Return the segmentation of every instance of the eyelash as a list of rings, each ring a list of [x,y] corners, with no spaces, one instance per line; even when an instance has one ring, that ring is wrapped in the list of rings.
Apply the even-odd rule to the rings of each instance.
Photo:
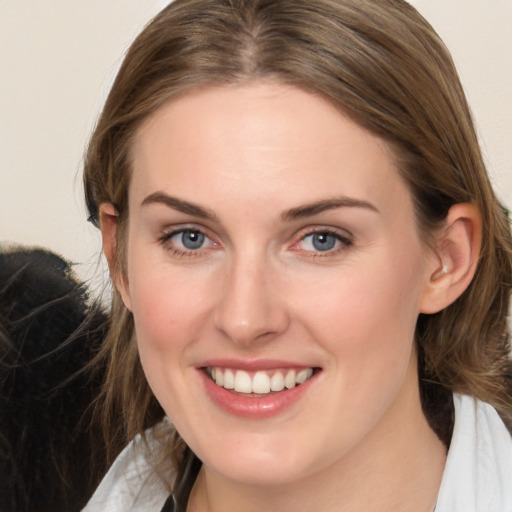
[[[197,257],[201,255],[205,249],[214,248],[220,246],[210,238],[202,229],[194,227],[181,227],[164,233],[159,237],[158,242],[167,250],[177,257]],[[298,241],[291,245],[293,249],[305,241],[309,237],[313,237],[316,235],[324,235],[328,237],[332,237],[337,247],[330,248],[324,251],[318,250],[308,250],[297,248],[296,251],[300,252],[308,257],[317,258],[324,258],[334,256],[354,245],[352,239],[332,229],[322,228],[312,229],[304,230]],[[195,249],[181,249],[172,243],[171,240],[175,236],[186,233],[200,235],[205,241],[209,241],[210,245],[206,247],[202,246]]]
[[[353,245],[353,240],[348,236],[344,235],[333,229],[320,227],[315,229],[308,229],[301,234],[298,242],[294,243],[292,247],[295,247],[304,242],[309,237],[313,238],[316,235],[324,235],[328,237],[332,237],[337,247],[332,248],[324,251],[316,250],[306,250],[298,248],[296,250],[311,258],[326,258],[335,256],[346,250]]]
[[[206,247],[199,247],[196,249],[182,249],[178,247],[171,242],[172,238],[178,235],[188,233],[193,234],[191,233],[197,234],[203,237],[205,241],[210,241],[213,247],[219,246],[202,230],[194,227],[180,227],[169,232],[165,232],[158,240],[163,247],[177,257],[196,257],[201,255],[202,251]]]

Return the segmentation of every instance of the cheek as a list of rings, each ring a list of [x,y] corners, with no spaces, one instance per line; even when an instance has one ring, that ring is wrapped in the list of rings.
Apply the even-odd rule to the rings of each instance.
[[[191,300],[174,288],[165,287],[165,280],[155,282],[153,287],[150,279],[138,286],[134,287],[133,297],[133,312],[139,345],[146,345],[153,350],[163,351],[175,349],[181,344],[181,339],[190,328],[192,318],[197,318],[199,315],[197,307],[192,306],[198,302]]]
[[[144,367],[148,366],[155,367],[175,366],[181,362],[178,356],[192,340],[199,338],[198,333],[204,317],[206,294],[198,279],[193,281],[185,277],[188,273],[173,271],[168,264],[141,257],[133,257],[131,266],[129,270],[130,290],[140,355]]]
[[[345,370],[336,374],[346,379],[345,386],[358,387],[365,381],[369,386],[379,381],[386,370],[398,380],[404,377],[410,362],[422,288],[422,258],[415,253],[407,257],[403,251],[388,251],[343,269],[335,275],[327,275],[301,291],[302,301],[299,307],[303,313],[304,323],[312,335],[332,356],[332,364]]]
[[[353,339],[354,343],[363,336],[370,343],[374,337],[368,338],[367,333],[372,332],[379,338],[379,331],[382,335],[386,333],[411,332],[411,324],[414,324],[418,314],[418,304],[419,290],[414,285],[412,275],[396,271],[381,273],[370,270],[357,275],[349,272],[336,279],[328,278],[325,283],[318,282],[310,288],[302,292],[308,303],[315,325],[324,327],[326,331],[336,333],[344,339]]]
[[[140,360],[149,384],[166,413],[180,424],[180,417],[179,411],[186,410],[186,402],[182,402],[182,391],[189,388],[192,375],[190,369],[190,355],[195,343],[202,337],[201,331],[205,323],[205,307],[201,300],[204,295],[199,288],[188,280],[184,280],[182,276],[170,271],[168,267],[141,263],[131,275],[130,290],[132,297],[134,319]]]

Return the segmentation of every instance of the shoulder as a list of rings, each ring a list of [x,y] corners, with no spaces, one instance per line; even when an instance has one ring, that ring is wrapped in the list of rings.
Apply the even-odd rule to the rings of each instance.
[[[160,511],[169,496],[169,490],[148,460],[148,453],[155,443],[152,437],[152,428],[146,434],[146,442],[139,436],[132,441],[119,455],[87,505],[82,512],[102,512],[106,510],[110,512],[133,512]]]
[[[454,394],[455,424],[439,495],[437,512],[474,512],[482,510],[489,512],[507,512],[512,510],[512,438],[498,414],[492,406],[469,396]]]

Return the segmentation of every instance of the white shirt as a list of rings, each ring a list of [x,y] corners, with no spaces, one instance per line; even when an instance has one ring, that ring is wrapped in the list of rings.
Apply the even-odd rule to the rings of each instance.
[[[454,429],[439,493],[435,512],[512,512],[512,438],[494,408],[487,404],[464,395],[454,395],[455,417]]]
[[[455,418],[454,430],[439,493],[435,512],[512,512],[512,438],[494,408],[487,404],[468,396],[454,394]],[[83,512],[159,512],[170,493],[161,481],[154,473],[144,457],[144,444],[137,438],[118,457]]]

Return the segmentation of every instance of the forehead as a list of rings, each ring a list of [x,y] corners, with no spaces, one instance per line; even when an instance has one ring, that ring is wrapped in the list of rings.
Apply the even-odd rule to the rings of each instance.
[[[215,191],[227,197],[232,191],[236,197],[267,202],[275,200],[277,194],[283,203],[282,190],[288,187],[289,208],[296,202],[304,202],[339,193],[371,197],[404,192],[404,185],[396,169],[392,152],[386,143],[357,124],[321,97],[291,86],[266,82],[235,86],[212,87],[190,93],[168,102],[142,124],[136,136],[132,150],[133,173],[130,195],[144,196],[159,190],[190,194],[191,190],[198,199],[210,201]]]

